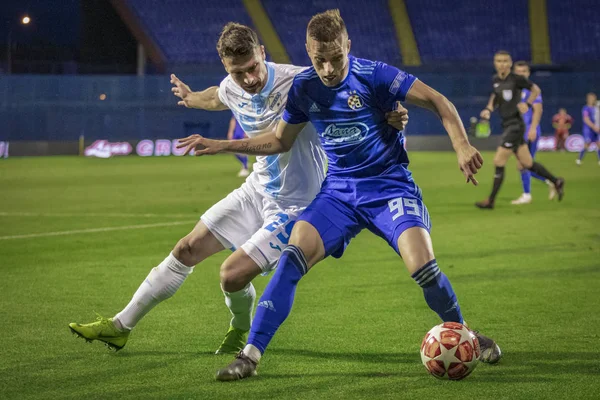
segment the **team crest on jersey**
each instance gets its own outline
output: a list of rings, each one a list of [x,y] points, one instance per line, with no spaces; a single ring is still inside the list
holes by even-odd
[[[353,110],[360,109],[363,105],[362,101],[356,92],[357,91],[352,91],[349,93],[350,95],[348,98],[348,106]]]
[[[277,92],[270,95],[269,96],[267,102],[269,109],[272,111],[280,107],[282,98],[281,92]]]
[[[503,98],[505,101],[509,101],[512,100],[513,93],[512,90],[502,90],[502,94]]]

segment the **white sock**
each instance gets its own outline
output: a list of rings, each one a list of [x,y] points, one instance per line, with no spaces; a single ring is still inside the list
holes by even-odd
[[[225,302],[232,315],[231,324],[234,328],[246,331],[250,330],[254,305],[256,297],[256,291],[251,282],[244,288],[235,292],[229,292],[223,291],[225,298]]]
[[[114,318],[115,324],[123,329],[131,330],[149,311],[159,303],[171,297],[179,288],[183,283],[188,275],[193,272],[193,267],[186,266],[176,259],[174,255],[170,253],[165,260],[152,270],[133,296],[129,304],[119,313]]]
[[[243,351],[244,355],[245,355],[258,364],[262,355],[259,349],[253,345],[249,344],[248,344],[244,347]]]

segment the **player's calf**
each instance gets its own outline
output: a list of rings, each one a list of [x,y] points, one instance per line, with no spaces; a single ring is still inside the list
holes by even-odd
[[[439,315],[444,322],[455,322],[464,323],[463,319],[456,295],[447,277],[439,268],[435,259],[433,259],[418,270],[412,274],[413,279],[421,286],[426,301],[430,308]]]
[[[251,324],[256,295],[255,287],[250,282],[263,271],[243,249],[238,249],[224,261],[220,269],[221,287],[225,298],[225,302],[231,313],[232,317],[229,328],[222,343],[216,351],[216,354],[233,354],[239,352],[245,344],[247,339]]]
[[[220,280],[223,291],[230,292],[236,292],[241,290],[247,286],[256,276],[263,272],[262,270],[253,259],[248,256],[243,249],[238,249],[223,262],[220,269]]]

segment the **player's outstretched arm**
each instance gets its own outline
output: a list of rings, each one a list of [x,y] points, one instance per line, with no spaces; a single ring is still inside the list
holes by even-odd
[[[218,140],[208,139],[196,134],[179,140],[178,148],[186,148],[184,155],[193,151],[196,156],[209,155],[226,152],[231,153],[254,155],[270,155],[282,153],[289,151],[297,137],[306,124],[289,124],[282,120],[279,123],[275,132],[271,132],[259,135],[253,138],[242,139],[238,140]]]
[[[222,103],[218,95],[218,86],[211,87],[199,92],[193,92],[190,87],[180,80],[173,74],[171,74],[170,81],[173,86],[171,90],[175,96],[181,99],[177,104],[189,108],[201,109],[211,111],[219,111],[229,109],[226,105]]]
[[[474,176],[483,165],[483,160],[480,154],[474,147],[470,145],[466,132],[455,107],[446,97],[420,81],[416,80],[408,92],[406,98],[408,102],[423,108],[428,109],[438,115],[451,140],[458,157],[459,166],[465,177],[467,183],[471,182],[476,186],[478,183]]]

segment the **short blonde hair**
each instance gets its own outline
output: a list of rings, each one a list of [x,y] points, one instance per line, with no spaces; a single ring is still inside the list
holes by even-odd
[[[307,36],[319,42],[334,42],[341,35],[347,36],[347,32],[345,24],[340,14],[339,9],[333,9],[314,15],[308,23],[307,32]]]

